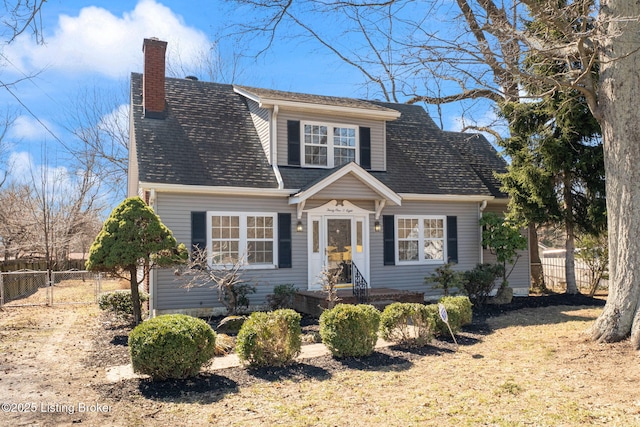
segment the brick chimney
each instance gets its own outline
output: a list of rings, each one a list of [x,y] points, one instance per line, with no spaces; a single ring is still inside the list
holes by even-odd
[[[154,38],[144,39],[143,46],[144,62],[143,85],[143,98],[144,116],[147,118],[160,119],[164,119],[165,101],[165,57],[167,42]]]

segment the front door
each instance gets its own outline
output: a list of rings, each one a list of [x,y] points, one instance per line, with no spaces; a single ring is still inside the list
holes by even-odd
[[[309,214],[309,290],[318,290],[322,288],[323,271],[339,274],[338,284],[352,286],[352,273],[354,265],[368,282],[369,271],[368,234],[368,215],[313,215]]]

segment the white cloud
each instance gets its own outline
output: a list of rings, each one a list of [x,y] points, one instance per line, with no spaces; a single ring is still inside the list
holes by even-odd
[[[27,37],[21,38],[13,45],[6,48],[5,52],[14,64],[19,64],[22,70],[37,70],[46,68],[69,73],[90,73],[97,72],[112,78],[126,77],[132,71],[142,71],[142,44],[144,38],[155,37],[169,42],[168,55],[169,62],[173,52],[178,52],[182,62],[196,61],[201,52],[207,49],[209,42],[205,34],[197,29],[187,26],[181,16],[177,15],[169,8],[153,0],[140,0],[133,10],[117,17],[104,8],[92,6],[83,8],[77,16],[60,15],[57,26],[53,34],[45,37],[46,45],[42,46],[35,44]]]
[[[52,129],[53,125],[45,120],[41,123],[31,117],[22,115],[16,118],[16,119],[10,129],[9,134],[10,138],[14,141],[27,140],[41,140],[50,136],[48,132],[43,125],[44,124],[47,128]]]

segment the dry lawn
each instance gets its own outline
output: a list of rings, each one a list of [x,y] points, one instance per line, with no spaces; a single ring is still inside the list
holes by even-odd
[[[91,355],[96,353],[95,334],[105,334],[110,327],[95,305],[75,306],[6,308],[0,315],[0,397],[3,410],[22,411],[0,413],[0,425],[62,426],[80,423],[84,426],[391,426],[582,426],[587,425],[640,426],[640,366],[637,353],[626,342],[608,345],[592,343],[584,332],[601,311],[596,308],[562,306],[520,310],[488,320],[488,327],[461,333],[460,340],[464,343],[456,352],[453,344],[436,342],[428,351],[406,352],[413,357],[393,357],[388,364],[371,366],[364,362],[343,364],[343,369],[323,370],[314,376],[279,375],[277,379],[246,375],[252,382],[233,380],[232,371],[217,371],[203,375],[212,385],[210,391],[186,387],[204,379],[185,383],[185,392],[160,396],[145,392],[145,383],[138,380],[125,380],[117,384],[107,383],[104,367],[91,366]],[[215,384],[227,384],[224,390],[216,389]],[[86,412],[89,408],[107,412]]]

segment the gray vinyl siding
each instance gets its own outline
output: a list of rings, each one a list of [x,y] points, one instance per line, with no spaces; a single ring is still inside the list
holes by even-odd
[[[258,197],[217,196],[165,193],[157,193],[156,212],[164,223],[172,232],[177,241],[189,247],[191,238],[191,211],[257,212],[292,213],[292,227],[295,227],[296,219],[295,207],[288,204],[286,198]],[[242,278],[256,284],[256,293],[249,296],[252,305],[263,304],[268,294],[272,293],[273,286],[285,283],[293,283],[306,289],[307,279],[307,246],[306,233],[297,233],[292,229],[292,262],[293,268],[247,269]],[[184,280],[174,274],[174,269],[155,271],[156,291],[154,295],[154,306],[156,310],[168,310],[219,307],[216,290],[205,287],[194,287],[188,290],[183,287]]]
[[[278,147],[277,151],[278,159],[277,158],[278,165],[288,165],[287,152],[287,120],[292,120],[322,122],[355,126],[368,127],[371,129],[371,169],[378,171],[385,170],[386,165],[384,156],[386,151],[385,140],[385,130],[384,121],[369,120],[357,118],[350,118],[342,116],[338,116],[291,112],[281,110],[278,116],[277,131]]]
[[[458,239],[458,264],[453,267],[458,271],[464,271],[473,268],[480,260],[480,235],[478,226],[479,212],[479,204],[474,202],[457,203],[453,202],[428,202],[404,201],[400,207],[387,207],[383,210],[382,215],[440,215],[457,217]],[[431,275],[439,265],[424,264],[384,265],[383,258],[383,232],[375,232],[371,229],[371,288],[382,287],[401,289],[424,292],[426,300],[433,300],[438,298],[442,295],[442,291],[424,283],[424,278]]]
[[[270,128],[269,124],[270,120],[270,111],[259,107],[258,103],[252,100],[248,99],[247,100],[251,117],[259,137],[263,149],[266,156],[271,164],[270,143]]]
[[[528,248],[519,252],[520,257],[517,261],[513,270],[508,278],[509,286],[514,290],[514,296],[527,296],[529,293],[531,279],[530,266],[530,256]],[[492,212],[503,216],[506,206],[504,205],[489,204],[483,212]],[[486,249],[483,249],[483,262],[488,263],[492,263],[496,261],[496,256]],[[528,237],[528,230],[523,230],[524,235]]]
[[[353,175],[346,175],[338,181],[326,187],[314,195],[314,198],[319,199],[331,200],[336,198],[354,200],[360,199],[371,200],[379,199],[380,195],[371,189],[365,184]]]

